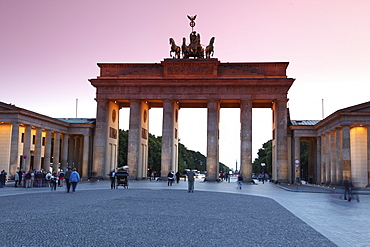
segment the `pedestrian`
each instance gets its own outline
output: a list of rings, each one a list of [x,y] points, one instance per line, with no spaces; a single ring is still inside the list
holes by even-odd
[[[19,181],[19,176],[18,172],[15,172],[14,177],[15,183],[15,187],[18,187]]]
[[[179,183],[180,179],[180,173],[178,170],[175,175],[176,175],[176,183]]]
[[[7,173],[6,174],[5,170],[2,170],[0,174],[0,188],[3,188],[5,185]]]
[[[51,181],[52,175],[50,171],[49,170],[45,176],[45,178],[47,185],[47,187],[50,187],[51,185]]]
[[[51,190],[57,191],[56,190],[58,180],[58,177],[56,172],[53,172],[53,173],[50,179],[50,184]]]
[[[26,174],[25,178],[26,180],[26,188],[31,188],[31,182],[32,184],[31,175],[31,171],[28,171]]]
[[[175,176],[173,172],[171,172],[173,171],[169,172],[167,176],[168,178],[168,186],[172,186],[174,180],[174,176]]]
[[[237,181],[237,189],[241,189],[240,190],[242,189],[243,176],[241,175],[239,175]]]
[[[72,193],[75,193],[76,188],[77,184],[80,180],[80,176],[75,167],[72,171],[69,178],[69,182],[71,183],[72,187]]]
[[[63,184],[65,179],[64,175],[65,177],[64,171],[61,169],[60,168],[58,183],[58,187],[63,187]]]
[[[187,171],[188,181],[188,193],[191,193],[189,192],[193,193],[194,189],[195,173],[194,171],[190,169],[190,170]]]
[[[115,170],[112,170],[109,175],[110,176],[111,184],[111,189],[116,189],[116,174]]]
[[[67,193],[71,192],[70,191],[70,187],[71,185],[69,181],[70,177],[70,175],[72,172],[70,167],[67,167],[67,170],[64,175],[65,181],[66,183]]]

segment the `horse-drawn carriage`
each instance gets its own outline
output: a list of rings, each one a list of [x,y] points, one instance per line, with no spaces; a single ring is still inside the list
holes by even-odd
[[[118,190],[118,186],[122,186],[126,189],[128,189],[128,176],[129,178],[128,171],[125,169],[119,169],[116,173],[117,186],[116,187]]]

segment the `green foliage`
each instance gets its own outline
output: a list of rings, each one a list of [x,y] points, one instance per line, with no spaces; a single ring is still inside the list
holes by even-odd
[[[118,156],[118,167],[124,166],[127,165],[127,159],[128,141],[128,131],[122,130],[120,130],[119,133],[119,137]]]
[[[269,174],[272,174],[272,140],[270,140],[268,141],[262,145],[262,148],[258,150],[258,158],[256,158],[252,164],[252,173],[258,174],[264,171]],[[262,168],[261,163],[265,163],[265,167],[263,167]]]
[[[262,148],[258,150],[258,158],[256,158],[252,164],[252,173],[258,174],[262,172],[263,170],[263,166],[262,168],[261,163],[265,163],[266,165],[264,169],[265,172],[271,175],[272,173],[272,140],[270,140],[265,143],[264,143]],[[302,178],[306,178],[308,173],[308,142],[306,141],[301,141],[300,144],[300,159],[301,169],[303,169],[303,171],[301,175]]]
[[[187,168],[195,169],[201,172],[206,172],[206,158],[202,153],[191,150],[188,150],[183,144],[179,143],[178,148],[178,163],[179,171],[182,172]],[[156,137],[156,136],[149,133],[148,148],[148,167],[153,171],[161,171],[161,159],[162,137],[160,136]],[[122,166],[127,165],[128,139],[128,131],[120,130],[119,135],[118,160],[118,166]],[[220,171],[227,172],[230,170],[229,167],[225,166],[224,164],[220,163]]]
[[[300,141],[300,159],[301,169],[303,169],[303,172],[301,172],[301,178],[306,179],[307,182],[308,176],[308,142],[306,141]]]

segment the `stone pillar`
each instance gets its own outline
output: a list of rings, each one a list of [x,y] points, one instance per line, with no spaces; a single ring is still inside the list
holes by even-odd
[[[32,127],[30,125],[26,125],[25,128],[24,138],[23,151],[23,156],[26,156],[25,163],[25,167],[22,168],[26,171],[29,171],[30,168],[31,154],[30,150],[31,146],[31,131]]]
[[[300,155],[300,139],[299,137],[295,137],[294,140],[294,160],[295,178],[295,184],[297,181],[297,177],[300,178],[301,178],[301,172]],[[298,164],[297,162],[298,160]]]
[[[342,129],[342,165],[343,175],[343,179],[351,179],[351,164],[350,145],[350,127],[348,126],[343,126]]]
[[[35,147],[34,167],[34,169],[39,170],[40,170],[42,165],[41,163],[41,159],[42,143],[42,129],[38,127],[36,130]]]
[[[148,145],[149,107],[147,103],[137,100],[133,101],[130,101],[130,114],[128,142],[128,165],[130,168],[130,177],[135,178],[141,178],[146,177],[148,158]],[[162,177],[168,174],[161,174]]]
[[[74,161],[74,149],[75,137],[74,135],[70,135],[68,139],[68,162],[67,167],[73,167]]]
[[[337,185],[341,185],[343,184],[343,180],[342,161],[342,132],[341,128],[337,128],[336,131],[336,141],[335,139],[336,145],[336,181]]]
[[[80,173],[80,170],[78,170],[80,165],[80,153],[81,151],[80,140],[81,142],[80,137],[79,135],[75,135],[74,138],[74,151],[73,166],[71,167],[76,168]],[[98,176],[100,176],[99,174]]]
[[[11,149],[10,147],[10,164],[9,169],[12,173],[13,175],[19,165],[20,165],[20,161],[19,156],[20,158],[19,150],[20,136],[20,132],[19,128],[20,124],[18,123],[13,123],[12,126]]]
[[[65,172],[67,168],[68,158],[68,150],[69,142],[69,138],[68,134],[64,133],[63,135],[62,144],[62,148],[61,163],[61,167],[62,167]]]
[[[323,134],[321,136],[321,175],[320,182],[321,184],[325,184],[326,182],[326,136],[327,135]]]
[[[52,136],[51,130],[46,130],[45,142],[44,153],[44,163],[42,168],[46,171],[50,170],[51,156],[51,134]]]
[[[287,108],[286,106],[287,102],[287,98],[282,100],[278,100],[274,101],[272,108],[273,108],[273,164],[273,180],[281,182],[288,182],[288,156],[287,133]]]
[[[83,156],[82,164],[81,177],[88,177],[88,169],[89,151],[89,142],[90,136],[88,135],[84,135],[83,144]]]
[[[109,108],[107,100],[97,100],[97,110],[96,123],[95,132],[93,154],[94,152],[93,167],[93,173],[97,176],[105,176],[104,172],[104,168],[107,156],[108,144],[108,118],[109,114],[108,109]]]
[[[337,165],[337,161],[336,138],[336,131],[335,129],[330,132],[330,157],[331,171],[330,180],[332,185],[337,185]]]
[[[326,153],[325,152],[326,157],[326,183],[328,186],[331,182],[331,150],[330,133],[331,132],[327,132],[326,135],[326,149],[325,147]]]
[[[308,170],[307,175],[308,173],[307,179],[309,183],[315,183],[316,181],[316,142],[316,138],[309,138],[308,143],[309,143],[309,147],[308,152],[309,150],[308,157]]]
[[[322,137],[320,136],[319,135],[316,139],[316,154],[317,152],[316,159],[316,166],[315,181],[313,182],[317,183],[315,184],[322,183]]]
[[[58,172],[59,164],[60,157],[59,159],[60,153],[60,133],[58,132],[54,132],[54,138],[53,155],[53,171],[54,171]]]
[[[241,173],[245,181],[252,181],[252,101],[241,101],[241,113],[240,117],[241,125],[240,139],[241,143],[241,151],[240,155],[241,155],[240,159],[241,163],[240,168]]]
[[[207,104],[207,148],[207,170],[206,181],[216,181],[219,176],[219,121],[219,117],[220,103],[217,101],[209,101]]]
[[[370,187],[370,126],[367,126],[367,162],[368,178],[368,185],[365,187]]]
[[[162,142],[161,165],[161,176],[164,177],[171,171],[177,172],[178,168],[178,163],[177,165],[178,157],[177,159],[178,153],[178,140],[177,136],[178,130],[178,110],[179,108],[177,103],[173,101],[165,100],[163,103],[163,114],[162,137]]]

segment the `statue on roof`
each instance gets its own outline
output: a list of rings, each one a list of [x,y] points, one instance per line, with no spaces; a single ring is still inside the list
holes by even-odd
[[[214,50],[213,45],[215,37],[212,37],[209,44],[206,48],[206,50],[202,47],[201,42],[200,34],[193,30],[196,24],[195,25],[195,20],[197,16],[198,15],[192,16],[188,16],[192,30],[189,36],[190,43],[188,46],[186,43],[186,39],[187,38],[183,37],[183,42],[181,48],[178,46],[176,46],[175,42],[171,37],[170,40],[171,48],[170,55],[170,57],[173,52],[176,55],[172,57],[179,59],[180,57],[180,48],[182,55],[183,59],[196,58],[204,58],[204,53],[209,60],[212,55],[213,57]]]

